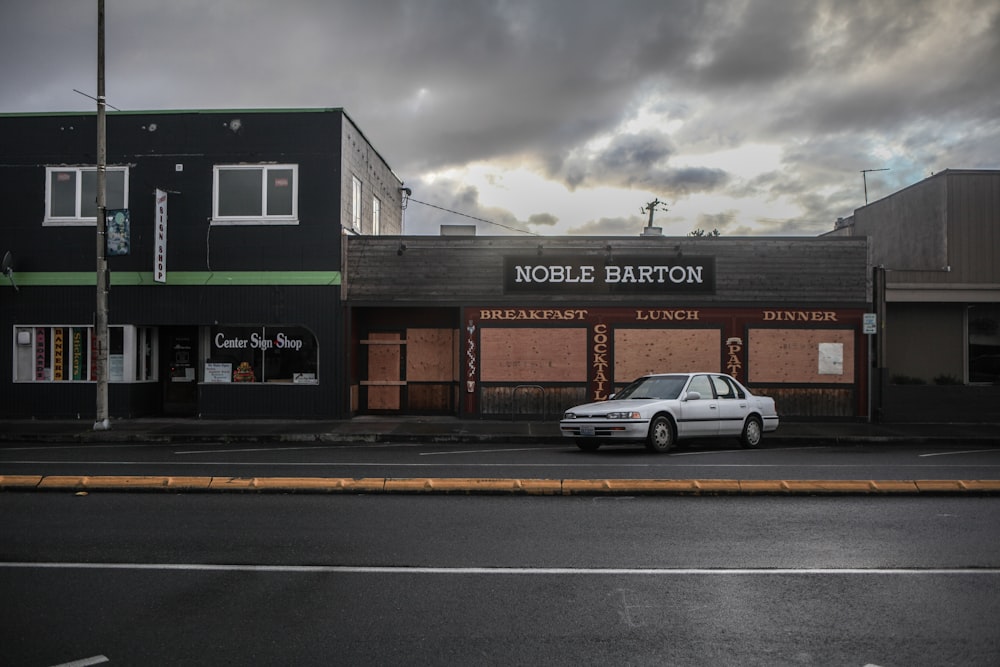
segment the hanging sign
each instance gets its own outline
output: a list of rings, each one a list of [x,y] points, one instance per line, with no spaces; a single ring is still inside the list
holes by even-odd
[[[166,283],[166,254],[167,232],[167,193],[158,189],[155,192],[154,233],[154,281],[161,283]]]
[[[106,213],[106,251],[108,256],[117,256],[128,255],[130,251],[130,215],[128,209],[108,209]]]

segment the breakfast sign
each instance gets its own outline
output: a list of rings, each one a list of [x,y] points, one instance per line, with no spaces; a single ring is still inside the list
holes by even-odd
[[[509,256],[504,258],[504,293],[561,293],[566,294],[625,293],[698,294],[713,294],[715,290],[715,261],[713,257],[666,257],[662,256],[633,256],[617,257],[611,262],[576,256],[526,258],[522,256]]]

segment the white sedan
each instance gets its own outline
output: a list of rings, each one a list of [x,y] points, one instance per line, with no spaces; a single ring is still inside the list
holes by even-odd
[[[774,401],[771,397],[755,395],[729,375],[717,373],[673,373],[650,375],[639,378],[606,401],[575,406],[564,413],[560,426],[562,435],[574,439],[580,449],[593,452],[603,444],[615,442],[643,441],[649,450],[662,453],[670,450],[680,438],[737,436],[745,448],[759,447],[764,433],[776,431],[779,421]]]

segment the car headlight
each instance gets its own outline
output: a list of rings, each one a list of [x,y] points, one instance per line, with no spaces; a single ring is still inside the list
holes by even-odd
[[[611,412],[606,414],[606,419],[640,419],[641,417],[640,412],[628,411],[621,412]]]
[[[571,412],[567,412],[563,414],[563,419],[576,419],[576,417],[575,413]]]

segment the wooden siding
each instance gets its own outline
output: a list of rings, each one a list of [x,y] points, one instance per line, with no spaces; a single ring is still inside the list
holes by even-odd
[[[348,237],[343,293],[347,301],[357,305],[489,303],[493,304],[562,303],[587,303],[593,305],[620,305],[624,298],[634,305],[737,304],[789,305],[862,304],[870,302],[870,277],[868,273],[867,239],[846,237],[816,238],[719,238],[711,239],[659,237],[589,238],[561,237],[454,237],[410,236],[402,237]],[[538,257],[538,253],[585,258],[603,266],[609,244],[616,262],[624,261],[630,256],[662,255],[665,264],[679,255],[714,258],[716,282],[713,294],[683,294],[667,296],[652,294],[506,294],[504,290],[504,256]]]

